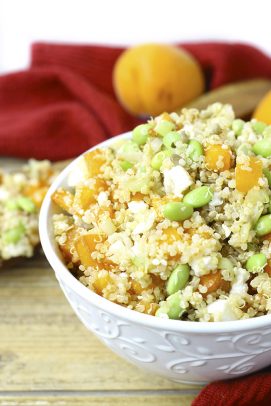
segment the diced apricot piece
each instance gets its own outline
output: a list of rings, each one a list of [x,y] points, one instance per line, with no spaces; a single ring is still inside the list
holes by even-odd
[[[200,284],[206,287],[207,289],[206,293],[203,294],[203,296],[216,292],[219,289],[228,292],[230,288],[230,282],[224,280],[220,271],[218,269],[216,272],[207,274],[200,277]]]
[[[75,246],[75,242],[77,237],[77,231],[76,227],[73,227],[67,231],[66,234],[66,242],[65,240],[64,244],[60,244],[59,247],[66,262],[70,262],[71,261],[73,257],[72,252]]]
[[[144,195],[142,193],[138,192],[136,192],[131,198],[131,200],[138,201],[143,201],[144,199]]]
[[[139,307],[140,306],[144,306],[144,310],[143,313],[147,314],[152,315],[154,316],[159,307],[159,305],[158,304],[153,302],[151,303],[147,302],[143,300],[142,300],[138,302]]]
[[[206,167],[207,169],[212,171],[221,172],[227,170],[231,168],[232,160],[232,153],[230,149],[227,145],[222,145],[218,144],[216,145],[211,145],[205,149],[205,157]]]
[[[107,185],[105,181],[104,180],[99,178],[94,178],[92,184],[87,186],[85,185],[79,185],[76,187],[74,199],[74,205],[75,211],[77,211],[81,209],[86,210],[88,209],[91,204],[95,204],[97,201],[97,197],[99,193],[99,192],[103,191],[107,189]]]
[[[24,188],[23,193],[25,196],[29,197],[33,201],[37,208],[40,208],[46,194],[48,190],[48,186],[43,186],[39,184],[35,185],[28,185]]]
[[[157,287],[162,287],[162,284],[163,286],[165,282],[157,275],[152,274],[151,276],[151,280],[149,284],[143,288],[140,282],[133,279],[131,282],[131,289],[132,293],[137,295],[141,295],[144,290],[153,289],[154,289]]]
[[[103,291],[111,281],[111,279],[108,272],[106,273],[102,271],[97,277],[93,283],[93,285],[94,289],[97,294],[102,295]]]
[[[143,290],[147,289],[147,287],[143,288],[140,282],[136,281],[137,280],[132,280],[131,283],[131,290],[133,294],[137,295],[141,295],[143,291]]]
[[[177,230],[176,228],[172,227],[168,227],[168,228],[163,230],[163,235],[166,235],[166,240],[161,240],[161,243],[166,242],[167,244],[171,244],[175,242],[176,241],[180,240],[180,235]]]
[[[113,206],[103,206],[99,207],[97,215],[98,221],[104,214],[109,215],[110,218],[113,218],[115,213],[113,208],[111,207]]]
[[[97,268],[98,266],[98,262],[96,259],[92,258],[91,254],[96,250],[96,245],[101,242],[102,242],[102,238],[100,235],[94,234],[87,234],[80,236],[75,243],[75,247],[81,263],[84,267],[93,267]]]
[[[95,149],[95,150],[85,153],[83,157],[87,168],[88,176],[90,178],[97,176],[101,172],[101,168],[104,164],[106,161],[104,157],[104,151],[101,149]]]
[[[237,163],[235,171],[236,189],[242,193],[246,193],[252,188],[257,185],[259,180],[263,176],[262,167],[262,163],[260,159],[256,157],[248,157],[248,164],[241,163],[243,164]]]
[[[74,207],[76,211],[81,210],[79,209],[86,210],[87,210],[92,203],[93,205],[96,201],[92,190],[86,186],[82,185],[76,187],[74,198]]]
[[[269,275],[267,276],[271,277],[271,264],[269,260],[267,264],[264,269],[264,271]]]
[[[69,191],[61,189],[57,189],[53,194],[51,198],[52,198],[53,202],[59,206],[62,209],[66,211],[71,214],[73,214],[73,209],[74,195],[69,192]]]
[[[74,245],[80,261],[83,266],[87,267],[93,267],[97,269],[113,270],[117,265],[108,259],[103,259],[101,262],[97,259],[92,258],[91,254],[96,250],[96,245],[103,242],[106,236],[95,234],[86,234],[81,236],[75,241]]]

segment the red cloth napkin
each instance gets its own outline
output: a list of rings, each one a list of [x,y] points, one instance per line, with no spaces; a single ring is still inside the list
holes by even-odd
[[[192,406],[271,406],[271,374],[266,372],[267,373],[260,373],[237,379],[225,381],[215,382],[206,386],[200,393],[196,399],[192,402]]]
[[[119,133],[129,130],[138,123],[139,119],[131,116],[119,105],[115,97],[112,86],[112,69],[117,58],[124,49],[100,46],[56,45],[39,43],[34,45],[32,49],[32,60],[30,68],[26,71],[0,76],[0,154],[8,156],[46,158],[57,160],[74,157],[93,145]],[[193,43],[182,46],[193,54],[204,70],[208,87],[213,88],[230,82],[258,77],[271,78],[271,63],[269,58],[260,51],[250,46],[241,44],[211,43]]]

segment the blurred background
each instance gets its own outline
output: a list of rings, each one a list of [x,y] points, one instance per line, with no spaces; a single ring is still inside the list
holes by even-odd
[[[177,0],[113,0],[0,0],[0,73],[17,70],[27,66],[29,59],[29,45],[35,41],[51,41],[58,42],[112,44],[125,45],[153,41],[163,42],[213,40],[223,40],[248,42],[271,54],[271,43],[270,12],[271,4],[269,0],[246,1],[236,1],[230,0],[222,2],[215,0],[191,0],[187,1]]]

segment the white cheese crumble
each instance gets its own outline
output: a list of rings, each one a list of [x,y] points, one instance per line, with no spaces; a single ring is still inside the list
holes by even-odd
[[[140,234],[145,232],[151,229],[154,223],[156,218],[156,214],[154,210],[148,210],[145,215],[143,221],[139,222],[136,226],[133,231],[133,234]]]
[[[217,269],[218,263],[218,259],[216,256],[212,255],[211,256],[207,256],[193,259],[191,262],[191,267],[195,275],[199,277],[206,274],[210,273],[210,271]]]
[[[106,192],[102,191],[103,192],[100,192],[97,198],[97,201],[99,205],[100,206],[106,205],[105,204],[108,200],[108,194]]]
[[[213,197],[210,203],[208,204],[211,206],[219,206],[223,204],[223,200],[220,198],[218,193],[216,192],[214,192]]]
[[[85,162],[83,158],[80,158],[77,164],[73,168],[69,174],[67,179],[67,183],[69,187],[74,187],[79,184],[83,182],[87,179],[87,170]]]
[[[193,184],[193,181],[189,174],[182,166],[178,165],[168,170],[164,170],[164,186],[166,194],[169,195],[182,196],[182,192],[186,190],[187,188]]]
[[[211,315],[213,316],[213,320],[216,322],[217,321],[226,321],[237,320],[237,319],[231,306],[228,299],[218,299],[212,303],[207,306],[207,312]]]
[[[232,285],[232,287],[230,293],[233,294],[244,295],[247,293],[248,287],[246,283],[249,277],[249,272],[244,269],[240,268],[237,268],[235,271],[235,281]]]
[[[132,202],[128,203],[128,207],[131,213],[136,214],[142,212],[144,212],[148,207],[146,203],[142,201],[130,201]]]

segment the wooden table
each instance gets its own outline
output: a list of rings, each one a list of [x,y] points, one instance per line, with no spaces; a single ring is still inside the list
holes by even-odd
[[[64,297],[46,260],[42,256],[35,259],[20,262],[15,268],[0,270],[0,406],[13,406],[17,405],[32,406],[68,405],[141,406],[184,406],[189,405],[199,391],[198,387],[179,385],[146,373],[129,364],[110,351],[92,334],[85,328],[75,315]]]

